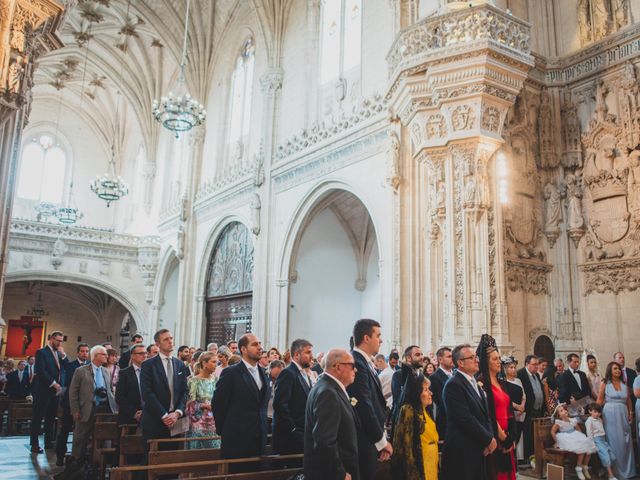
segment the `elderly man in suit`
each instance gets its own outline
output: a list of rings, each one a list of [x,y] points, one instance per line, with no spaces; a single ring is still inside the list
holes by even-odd
[[[567,363],[568,367],[563,373],[558,376],[556,380],[558,388],[558,398],[560,403],[569,403],[572,396],[576,399],[580,399],[584,397],[591,397],[591,388],[586,374],[578,369],[580,361],[580,357],[576,353],[572,353],[567,356]]]
[[[240,362],[224,369],[217,383],[212,402],[212,412],[214,416],[217,432],[221,437],[221,453],[223,459],[259,456],[263,453],[267,437],[267,409],[270,396],[269,382],[263,369],[258,364],[263,350],[260,340],[254,334],[245,334],[238,340],[238,347],[242,358]]]
[[[147,354],[146,347],[142,344],[137,343],[130,349],[131,365],[121,370],[116,388],[116,393],[115,397],[118,408],[118,425],[139,424],[142,416],[142,399],[140,379],[140,375],[142,363],[147,359]]]
[[[128,367],[130,363],[131,359],[132,350],[135,346],[143,343],[143,338],[141,334],[136,334],[131,337],[132,343],[129,349],[123,352],[118,362],[119,369],[123,369]]]
[[[533,454],[533,419],[543,416],[546,403],[544,391],[538,372],[539,360],[537,356],[528,354],[525,358],[525,366],[517,371],[517,377],[521,380],[526,397],[525,406],[525,419],[523,423],[523,455],[526,460]]]
[[[304,478],[310,480],[360,480],[357,435],[358,419],[353,407],[355,400],[349,397],[346,389],[355,381],[356,371],[354,359],[346,350],[333,349],[326,353],[324,373],[311,390],[306,405],[304,439]]]
[[[359,474],[361,479],[370,480],[374,478],[377,461],[385,461],[389,459],[393,451],[391,444],[388,440],[384,426],[388,413],[381,385],[373,363],[373,356],[378,353],[382,342],[380,325],[377,321],[370,319],[360,319],[354,325],[352,341],[353,345],[352,355],[356,366],[355,380],[347,389],[350,396],[355,398],[357,402],[355,408],[359,422],[358,434]]]
[[[312,345],[308,340],[297,339],[292,342],[290,350],[292,358],[291,364],[281,372],[275,383],[275,390],[273,406],[274,413],[273,420],[273,445],[274,453],[281,454],[296,454],[303,453],[304,445],[305,409],[308,395],[312,387],[312,382],[305,370],[310,367],[313,356]]]
[[[160,438],[169,438],[171,434],[171,428],[184,416],[187,393],[187,379],[189,372],[184,363],[172,356],[174,346],[172,333],[167,329],[160,329],[154,335],[154,340],[159,350],[158,355],[142,363],[140,371],[140,380],[143,403],[141,421],[143,435],[145,439]]]
[[[80,343],[77,347],[77,359],[68,363],[63,372],[63,386],[67,388],[61,400],[63,414],[60,431],[57,438],[56,445],[56,466],[62,466],[67,452],[66,448],[69,434],[73,428],[73,420],[70,409],[69,392],[69,388],[75,371],[81,366],[86,365],[89,361],[89,345],[85,343]]]
[[[54,434],[53,429],[53,421],[57,411],[58,399],[64,392],[62,388],[62,372],[68,363],[62,344],[64,336],[61,331],[54,331],[49,336],[47,345],[36,352],[35,373],[32,383],[33,409],[30,444],[32,454],[44,452],[39,446],[39,437],[42,422],[44,418],[44,441],[46,449],[53,449]]]
[[[97,413],[117,412],[117,408],[111,386],[111,377],[104,366],[107,361],[107,351],[103,346],[97,345],[90,350],[91,363],[77,368],[73,375],[69,389],[69,396],[70,410],[75,423],[73,435],[72,461],[68,462],[68,468],[78,468],[82,463],[86,452],[86,448],[94,428]]]
[[[5,388],[5,392],[11,400],[24,400],[30,394],[30,383],[28,373],[26,369],[26,361],[22,360],[18,362],[17,369],[7,374],[7,380]]]
[[[452,359],[459,369],[445,385],[442,394],[447,416],[447,423],[442,456],[442,472],[444,480],[486,480],[486,475],[483,457],[489,455],[496,449],[497,445],[490,419],[486,397],[483,390],[478,385],[474,377],[479,369],[479,362],[476,352],[467,344],[455,347],[452,352]]]

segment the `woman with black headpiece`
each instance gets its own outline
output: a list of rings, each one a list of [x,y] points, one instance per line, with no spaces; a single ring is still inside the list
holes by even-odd
[[[421,373],[416,376],[411,375],[406,379],[403,403],[400,408],[394,430],[393,443],[394,453],[391,459],[392,477],[407,480],[438,480],[438,435],[435,423],[429,411],[432,403],[432,395],[429,389],[430,381]]]
[[[476,352],[480,363],[479,380],[487,396],[488,413],[498,442],[498,447],[492,454],[487,457],[487,479],[492,480],[516,480],[516,470],[514,457],[515,437],[515,423],[514,414],[510,399],[503,380],[501,359],[494,338],[487,334],[483,334]]]

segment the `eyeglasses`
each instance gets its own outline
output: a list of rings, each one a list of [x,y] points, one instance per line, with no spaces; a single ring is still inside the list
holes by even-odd
[[[141,352],[136,352],[131,355],[145,355],[148,353],[145,351]]]
[[[459,361],[464,361],[472,359],[478,359],[478,356],[476,355],[471,355],[471,356],[460,358]]]
[[[339,365],[346,365],[350,366],[353,370],[356,370],[355,363],[353,362],[338,362]]]

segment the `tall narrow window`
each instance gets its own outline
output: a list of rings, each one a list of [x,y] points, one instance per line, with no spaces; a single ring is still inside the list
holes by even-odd
[[[249,37],[244,43],[240,54],[237,58],[231,80],[230,116],[229,131],[229,142],[233,149],[244,143],[249,134],[251,110],[255,53],[255,47],[253,38]]]
[[[322,85],[346,76],[351,70],[359,68],[361,61],[362,5],[362,0],[324,0],[322,6],[320,75]]]
[[[66,169],[66,154],[58,145],[54,145],[54,139],[49,135],[43,134],[26,144],[23,150],[17,192],[17,197],[33,200],[58,204],[63,202],[63,198]]]

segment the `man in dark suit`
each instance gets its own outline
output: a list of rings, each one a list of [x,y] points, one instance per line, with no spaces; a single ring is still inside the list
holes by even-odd
[[[441,347],[436,353],[439,365],[435,372],[429,378],[431,384],[430,389],[432,392],[436,427],[440,438],[444,439],[446,432],[446,412],[442,397],[443,388],[446,383],[453,375],[453,367],[452,350],[448,347]]]
[[[137,343],[130,349],[131,365],[121,370],[120,369],[115,398],[118,408],[118,425],[139,424],[142,416],[142,402],[140,378],[141,367],[147,356],[147,351],[143,344]]]
[[[578,369],[580,361],[580,357],[576,353],[572,353],[567,356],[567,362],[568,368],[561,374],[556,379],[558,390],[558,398],[560,403],[569,403],[572,396],[576,399],[591,396],[591,389],[586,374]]]
[[[187,392],[187,383],[188,369],[176,358],[172,356],[174,347],[172,333],[167,329],[160,329],[154,335],[154,341],[159,350],[158,355],[142,363],[140,373],[141,392],[144,405],[142,409],[141,424],[144,439],[159,438],[169,438],[171,434],[170,429],[184,416]]]
[[[263,454],[267,436],[267,409],[270,396],[269,382],[263,369],[259,367],[258,362],[262,355],[262,346],[260,340],[254,334],[244,334],[238,342],[238,346],[242,361],[224,369],[217,383],[212,402],[212,411],[214,418],[217,432],[221,437],[221,456],[226,459],[259,456]]]
[[[312,345],[309,341],[302,339],[297,339],[292,342],[290,350],[292,359],[291,364],[281,371],[275,383],[275,390],[273,406],[273,449],[276,454],[296,454],[303,453],[304,444],[305,411],[308,394],[312,387],[311,379],[304,370],[310,366],[313,356]]]
[[[56,442],[56,466],[62,466],[67,452],[66,448],[69,434],[73,428],[73,420],[70,409],[69,390],[74,373],[76,369],[88,363],[89,355],[89,346],[85,343],[80,343],[77,347],[77,359],[67,364],[63,371],[62,380],[63,387],[67,388],[61,399],[63,415],[60,430]]]
[[[526,397],[525,406],[525,419],[522,426],[523,430],[523,450],[524,458],[527,459],[533,454],[533,419],[543,416],[546,403],[544,391],[538,372],[539,360],[537,356],[528,354],[525,358],[525,366],[517,371],[517,377],[521,380]]]
[[[63,393],[62,386],[62,370],[67,367],[68,362],[62,346],[63,338],[62,332],[54,331],[49,336],[47,345],[36,352],[35,373],[32,383],[32,392],[34,397],[30,444],[32,453],[40,453],[44,452],[39,446],[39,438],[43,418],[44,420],[44,436],[45,448],[53,449],[53,421],[57,411],[58,403],[58,397]]]
[[[18,361],[17,369],[11,372],[7,376],[7,380],[5,388],[5,392],[11,400],[25,400],[30,393],[30,383],[25,360]]]
[[[135,334],[132,338],[132,345],[124,352],[120,358],[118,364],[121,370],[129,366],[131,359],[132,348],[137,345],[143,343],[143,337],[139,334]]]
[[[613,360],[618,363],[621,367],[622,371],[622,379],[628,387],[633,406],[635,407],[635,403],[637,399],[634,394],[633,389],[633,384],[637,375],[636,371],[630,368],[625,367],[625,355],[621,352],[616,352],[614,355]]]
[[[378,353],[382,342],[380,325],[377,321],[369,319],[360,319],[355,323],[352,336],[353,346],[352,354],[356,368],[355,380],[347,389],[350,396],[355,398],[357,402],[355,408],[359,420],[358,437],[359,471],[361,480],[370,480],[374,478],[377,461],[388,461],[393,451],[391,444],[388,440],[384,426],[388,413],[381,385],[375,370],[372,357]]]
[[[449,381],[445,384],[442,395],[447,417],[446,431],[442,456],[442,472],[444,480],[486,480],[484,457],[493,452],[497,446],[489,415],[486,397],[482,389],[478,387],[474,376],[479,370],[478,357],[469,345],[461,345],[454,348],[452,352],[452,358],[458,369]]]
[[[310,480],[360,480],[359,469],[357,431],[358,419],[353,407],[353,402],[345,389],[355,381],[355,365],[353,357],[345,350],[333,349],[326,353],[325,372],[311,390],[306,405],[304,437],[304,478]]]
[[[401,397],[407,378],[410,374],[415,375],[416,377],[423,365],[424,360],[424,356],[419,346],[411,345],[406,348],[404,352],[402,365],[393,374],[391,382],[391,387],[394,407],[394,411],[398,412],[401,405]]]

